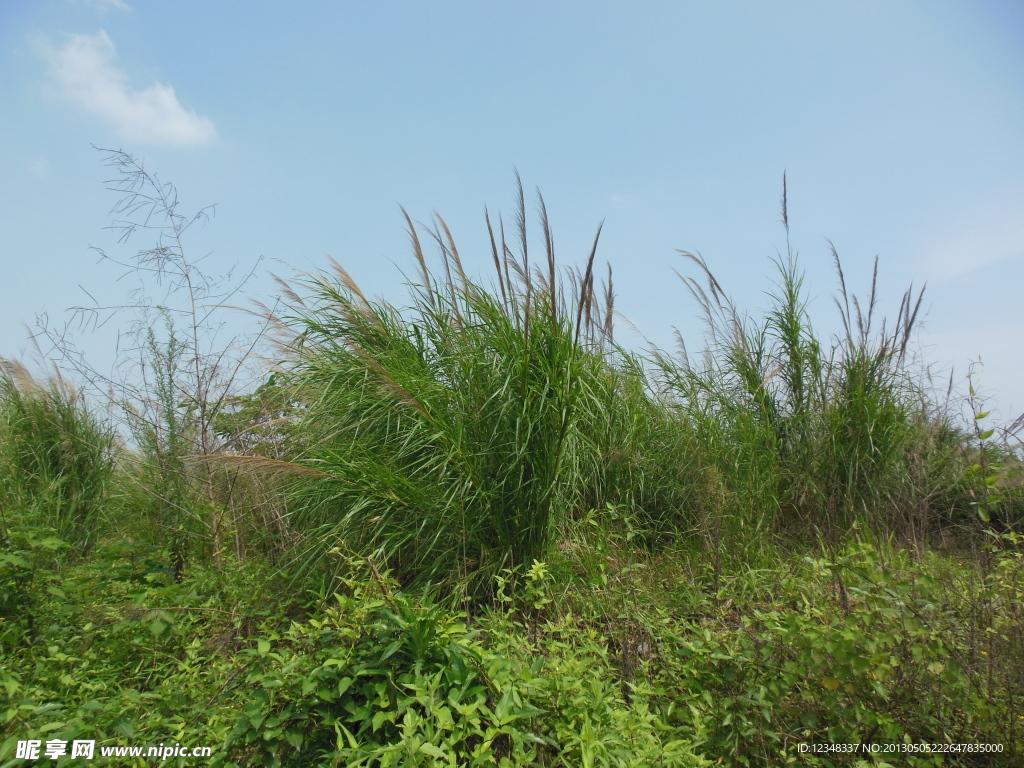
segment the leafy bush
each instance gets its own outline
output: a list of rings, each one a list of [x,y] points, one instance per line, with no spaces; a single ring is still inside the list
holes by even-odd
[[[8,519],[2,532],[0,556],[0,646],[36,642],[38,606],[47,593],[60,595],[57,553],[70,547],[67,543],[49,531]]]
[[[17,739],[94,739],[101,746],[166,742],[208,746],[225,737],[236,717],[231,707],[212,707],[219,686],[229,684],[236,667],[228,651],[237,644],[235,638],[252,630],[245,627],[278,612],[267,607],[267,589],[254,596],[262,581],[258,570],[250,567],[226,573],[195,567],[186,581],[176,583],[171,552],[146,544],[121,543],[98,548],[88,562],[56,569],[46,553],[56,542],[42,538],[35,548],[35,588],[21,592],[32,600],[23,610],[32,609],[34,635],[17,631],[26,625],[24,619],[5,617],[0,642],[0,756],[0,765],[11,766]],[[0,578],[7,576],[0,562]]]
[[[421,605],[400,594],[374,598],[357,585],[351,596],[341,597],[322,619],[292,625],[283,635],[258,640],[246,682],[256,689],[226,741],[235,759],[246,765],[258,760],[283,765],[307,765],[312,761],[358,766],[524,765],[534,761],[542,740],[531,733],[534,719],[542,712],[528,701],[535,684],[532,669],[520,670],[474,641],[465,626],[430,602]]]

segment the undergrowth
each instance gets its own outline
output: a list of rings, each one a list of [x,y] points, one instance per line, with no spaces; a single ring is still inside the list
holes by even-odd
[[[17,738],[96,739],[99,744],[176,742],[214,746],[214,765],[631,765],[854,765],[857,755],[804,755],[798,745],[824,742],[893,745],[962,743],[1000,744],[1002,753],[948,756],[876,752],[891,765],[1012,765],[1024,748],[1019,660],[1024,652],[1024,565],[1012,542],[989,548],[986,566],[930,554],[920,561],[890,545],[856,541],[826,557],[776,553],[771,566],[728,569],[714,590],[713,566],[693,553],[665,552],[653,557],[616,541],[597,562],[534,563],[512,596],[499,579],[495,605],[470,615],[444,607],[428,594],[405,593],[370,561],[350,562],[351,577],[319,609],[294,602],[270,573],[237,564],[222,572],[199,567],[177,584],[162,552],[124,545],[99,550],[95,562],[58,570],[50,557],[52,544],[22,545],[19,555],[33,560],[33,580],[25,587],[38,635],[31,641],[5,634],[2,680],[6,738],[0,747],[0,764],[8,765]]]

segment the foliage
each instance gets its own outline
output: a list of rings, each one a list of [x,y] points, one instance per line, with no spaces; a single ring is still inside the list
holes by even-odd
[[[7,740],[0,745],[0,766],[10,755],[16,738],[95,738],[102,744],[178,742],[216,746],[214,764],[465,765],[611,766],[702,765],[701,755],[723,765],[855,765],[855,755],[801,755],[799,743],[992,743],[1004,746],[989,764],[1012,764],[1024,751],[1024,726],[1013,703],[1024,697],[1022,616],[1024,612],[1024,567],[1012,540],[987,553],[988,566],[936,555],[919,562],[885,544],[854,543],[832,556],[772,555],[761,568],[724,565],[715,591],[713,565],[698,553],[664,552],[652,559],[623,536],[600,545],[604,556],[571,565],[534,563],[496,608],[472,617],[453,613],[427,596],[401,592],[368,561],[350,564],[351,577],[327,607],[308,612],[253,566],[192,570],[180,584],[174,580],[170,551],[141,543],[100,548],[89,563],[59,568],[49,552],[55,541],[25,539],[18,556],[34,556],[34,587],[5,559],[4,586],[20,581],[31,601],[36,637],[8,629],[0,646],[0,693]],[[900,755],[895,764],[943,765],[935,756]]]
[[[971,664],[967,643],[942,602],[942,590],[926,569],[884,567],[879,553],[869,546],[853,547],[834,559],[807,557],[800,577],[784,579],[772,605],[725,614],[723,623],[735,630],[691,632],[674,659],[665,661],[659,677],[665,687],[680,689],[692,712],[706,725],[708,753],[726,756],[736,765],[752,765],[808,758],[795,750],[799,743],[919,744],[924,743],[1006,743],[1001,733],[1015,728],[1002,704],[1010,690],[986,685],[978,667]],[[909,765],[939,765],[943,759],[937,756],[890,755]]]
[[[34,643],[36,639],[36,616],[40,602],[45,599],[45,593],[61,595],[57,565],[57,553],[70,546],[50,531],[8,520],[0,542],[3,546],[0,556],[0,628],[0,644]]]
[[[420,604],[399,593],[376,597],[350,581],[351,596],[338,596],[337,604],[321,619],[292,625],[285,633],[258,640],[251,653],[254,663],[245,681],[256,689],[227,740],[235,759],[247,765],[264,755],[263,762],[304,765],[311,760],[354,766],[524,765],[533,762],[543,741],[532,733],[533,722],[543,711],[529,703],[536,669],[518,669],[474,640],[466,627],[428,600]]]

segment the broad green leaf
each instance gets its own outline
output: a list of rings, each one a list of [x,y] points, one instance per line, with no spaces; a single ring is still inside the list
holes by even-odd
[[[419,751],[436,758],[443,759],[447,756],[444,751],[435,745],[428,742],[425,742],[419,746]]]

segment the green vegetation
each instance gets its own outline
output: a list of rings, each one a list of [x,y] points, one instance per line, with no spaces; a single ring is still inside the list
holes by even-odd
[[[581,270],[559,268],[542,199],[539,259],[531,250],[522,188],[510,239],[502,221],[487,221],[495,273],[489,280],[470,277],[443,219],[427,232],[441,254],[436,267],[422,248],[422,230],[407,219],[418,271],[406,305],[367,299],[341,265],[282,285],[282,307],[264,319],[278,330],[278,361],[255,388],[238,387],[246,362],[217,351],[206,328],[210,284],[187,258],[176,196],[125,154],[111,154],[132,203],[119,211],[167,219],[154,258],[184,304],[139,305],[137,374],[98,409],[56,374],[43,384],[18,363],[3,362],[0,389],[0,766],[15,766],[18,739],[96,739],[99,745],[212,746],[214,765],[507,766],[1017,765],[1024,757],[1024,565],[1018,528],[1024,519],[1014,428],[987,430],[973,389],[963,424],[952,400],[936,401],[910,345],[922,298],[906,292],[894,326],[876,318],[877,280],[864,303],[848,292],[837,255],[841,335],[825,340],[813,330],[794,253],[778,259],[778,286],[763,318],[740,314],[702,259],[687,255],[698,276],[683,278],[708,326],[700,354],[636,353],[614,343],[611,275],[599,286],[595,244]],[[891,750],[926,744],[999,745],[999,750],[933,754]],[[873,753],[805,752],[801,744],[874,744]]]

